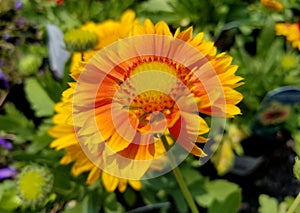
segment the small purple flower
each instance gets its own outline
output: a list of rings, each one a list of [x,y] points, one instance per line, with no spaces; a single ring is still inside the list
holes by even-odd
[[[11,38],[9,34],[8,33],[4,33],[2,37],[3,37],[3,39],[7,41],[8,40]]]
[[[0,146],[4,148],[4,149],[11,150],[12,149],[12,145],[11,142],[10,142],[7,140],[3,138],[0,138]]]
[[[3,66],[5,63],[2,61],[0,61],[0,66]]]
[[[22,4],[21,0],[17,0],[14,5],[14,8],[16,11],[22,9]]]
[[[0,168],[0,180],[10,178],[16,175],[17,174],[17,170],[15,168],[9,167],[3,167],[5,168]]]
[[[15,23],[17,27],[21,27],[25,25],[26,24],[26,20],[22,17],[21,17],[17,19]]]
[[[7,90],[9,87],[9,82],[7,78],[4,74],[2,70],[0,68],[0,89],[2,89]]]

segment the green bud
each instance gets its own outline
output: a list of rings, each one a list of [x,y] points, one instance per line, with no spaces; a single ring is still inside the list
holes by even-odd
[[[287,55],[283,57],[281,61],[281,67],[285,70],[289,70],[296,67],[297,63],[297,58],[295,56],[291,55]]]
[[[24,56],[23,56],[19,62],[18,67],[19,72],[25,76],[28,76],[37,73],[37,72],[39,68],[42,64],[42,58],[37,55],[33,54],[28,54]]]
[[[52,190],[53,180],[53,176],[51,172],[46,168],[38,165],[29,165],[25,167],[24,167],[21,172],[18,176],[17,183],[17,187],[18,193],[20,197],[24,204],[28,206],[35,207],[40,205],[43,204],[50,194],[51,190]]]
[[[98,37],[97,34],[89,31],[79,29],[75,29],[68,32],[64,35],[64,39],[66,46],[67,50],[68,50],[72,52],[83,52],[93,48],[93,47],[97,45],[98,41]]]

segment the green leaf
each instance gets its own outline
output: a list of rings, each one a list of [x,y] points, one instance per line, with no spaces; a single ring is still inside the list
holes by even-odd
[[[35,115],[38,117],[49,116],[53,115],[54,111],[53,106],[54,108],[54,102],[49,98],[48,94],[44,91],[42,87],[39,83],[35,78],[27,78],[25,82],[25,92],[28,100],[35,111]]]
[[[204,188],[206,192],[195,197],[196,202],[200,205],[204,207],[209,207],[213,205],[214,201],[217,201],[221,203],[226,202],[226,200],[231,194],[236,192],[240,192],[240,190],[239,186],[235,184],[225,180],[220,179],[218,180],[210,181],[206,182]]]
[[[134,191],[129,187],[128,187],[124,193],[124,195],[123,196],[126,202],[129,206],[133,206],[137,200],[137,197]]]
[[[293,130],[292,135],[293,140],[294,138],[295,144],[296,147],[295,147],[297,155],[300,156],[300,132],[298,131],[294,131]]]
[[[16,183],[14,181],[10,180],[6,180],[0,184],[0,212],[2,212],[2,208],[5,211],[11,211],[17,209],[21,204],[22,203],[20,198],[18,197],[16,188],[15,187]]]
[[[204,182],[204,179],[200,172],[196,169],[191,167],[189,164],[190,162],[191,164],[193,163],[192,161],[188,162],[189,158],[188,160],[187,158],[185,163],[184,161],[180,167],[180,169],[186,184],[189,186],[194,184],[196,183],[202,185],[200,182]],[[199,166],[199,162],[197,159],[197,163]]]
[[[44,123],[40,125],[38,130],[37,131],[37,132],[32,139],[31,144],[27,147],[26,151],[33,154],[39,152],[48,147],[50,143],[50,142],[54,139],[49,136],[48,131],[51,126],[50,122],[49,122],[46,120],[44,120]]]
[[[13,195],[12,193],[6,194],[4,195],[0,203],[1,209],[8,210],[14,210],[18,208],[21,204],[21,200],[18,196],[16,192]]]
[[[21,112],[16,109],[14,105],[8,102],[4,106],[5,115],[0,115],[0,129],[6,131],[4,132],[15,134],[17,138],[13,141],[16,143],[21,143],[28,140],[32,140],[31,139],[34,133],[34,125],[32,121],[27,119]]]
[[[12,210],[6,210],[0,207],[0,212],[3,213],[14,213],[14,211]]]
[[[272,40],[272,43],[268,44],[271,46],[269,47],[263,47],[267,49],[264,49],[259,51],[264,51],[264,55],[266,52],[266,55],[262,56],[260,56],[261,62],[260,67],[260,71],[261,71],[267,74],[269,73],[273,73],[272,74],[270,77],[273,79],[271,80],[277,80],[272,78],[272,77],[276,76],[274,73],[274,72],[278,67],[278,56],[281,50],[282,44],[281,40],[277,39],[278,40]],[[267,83],[266,86],[266,88],[273,86],[271,81],[262,81]],[[274,53],[275,52],[278,54],[274,55]],[[257,53],[260,54],[260,52]]]
[[[109,193],[104,202],[104,212],[107,213],[121,213],[125,212],[125,210],[123,206],[118,202],[115,194],[113,193]]]
[[[37,153],[31,153],[25,152],[22,150],[18,150],[11,152],[12,156],[14,160],[25,161],[31,162],[33,161],[37,163],[43,164],[52,165],[59,162],[59,158],[61,158],[61,153],[51,149],[44,149]]]
[[[280,205],[284,205],[288,208],[291,206],[295,199],[294,197],[288,196],[286,197],[285,197],[283,202],[281,203],[280,204]],[[298,206],[295,210],[295,212],[293,213],[300,213],[300,206]]]
[[[228,195],[224,201],[222,202],[220,202],[216,200],[210,206],[208,210],[208,213],[214,213],[218,212],[227,213],[236,213],[240,207],[241,201],[242,199],[241,194],[241,190],[237,190]]]
[[[60,101],[62,92],[66,89],[68,88],[68,82],[73,81],[70,76],[69,74],[69,70],[65,69],[64,73],[63,74],[63,79],[59,81],[58,81],[54,79],[52,74],[47,70],[44,75],[40,76],[37,76],[37,80],[44,90],[53,101],[56,102]],[[68,62],[65,67],[69,67],[70,66]]]
[[[97,191],[92,191],[94,192],[90,192],[87,196],[85,204],[85,208],[87,209],[87,213],[98,213],[100,210],[102,204],[102,200],[96,192]]]
[[[277,213],[278,211],[278,201],[274,198],[268,196],[268,195],[263,194],[259,196],[259,202],[260,206],[258,210],[259,212],[260,213],[268,213],[272,212],[273,213]]]
[[[149,0],[140,4],[141,9],[151,12],[163,11],[169,12],[173,12],[173,10],[169,3],[169,0]]]
[[[100,207],[101,203],[99,197],[93,193],[90,193],[86,195],[82,201],[78,202],[76,202],[75,206],[67,208],[61,213],[97,213],[100,211]]]
[[[265,22],[264,26],[261,32],[257,42],[257,52],[258,52],[260,56],[264,56],[265,54],[269,49],[272,45],[271,45],[275,36],[275,24],[273,19],[271,18],[273,17],[269,17]]]
[[[188,207],[185,199],[181,191],[178,189],[179,190],[174,190],[172,194],[171,195],[174,200],[176,207],[177,211],[183,213],[188,212]]]
[[[46,135],[39,135],[35,136],[31,144],[27,147],[26,152],[31,153],[39,153],[37,152],[41,151],[49,146],[49,144],[52,140],[50,136],[45,134]]]
[[[299,180],[300,180],[300,160],[298,156],[295,158],[295,162],[293,168],[293,172],[295,177]]]
[[[54,190],[60,194],[62,194],[67,195],[72,193],[73,192],[72,185],[72,179],[70,171],[70,166],[66,166],[60,165],[59,166],[54,168],[54,173],[53,171],[54,179],[53,186]],[[67,180],[69,181],[66,181]]]

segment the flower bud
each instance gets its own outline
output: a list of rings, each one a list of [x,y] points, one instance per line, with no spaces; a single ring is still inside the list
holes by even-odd
[[[68,32],[64,35],[64,42],[65,40],[67,50],[74,52],[82,52],[91,49],[98,43],[98,39],[97,34],[94,33],[89,31],[79,29],[75,29]]]
[[[17,189],[20,196],[20,197],[24,203],[26,205],[34,207],[39,205],[43,203],[49,195],[51,191],[53,182],[53,176],[47,168],[37,165],[29,165],[22,169],[22,170],[18,177],[17,184]]]

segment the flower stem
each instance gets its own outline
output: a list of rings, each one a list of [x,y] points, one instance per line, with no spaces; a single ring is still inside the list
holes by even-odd
[[[287,212],[288,213],[294,213],[300,202],[300,193],[299,193],[290,207]]]
[[[173,171],[175,177],[186,200],[186,201],[190,208],[192,213],[199,213],[198,209],[190,192],[186,184],[180,171],[179,167],[176,166],[176,162],[171,152],[169,155],[169,156],[171,163],[172,166],[175,166],[174,168]],[[164,134],[163,136],[162,134],[161,139],[166,150],[169,150],[170,148],[170,147]]]
[[[84,52],[81,52],[81,61],[84,62],[85,61],[84,58]]]

